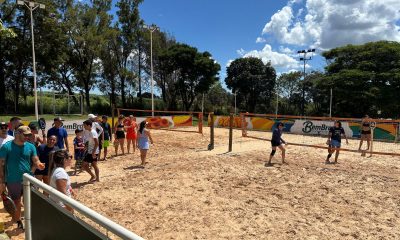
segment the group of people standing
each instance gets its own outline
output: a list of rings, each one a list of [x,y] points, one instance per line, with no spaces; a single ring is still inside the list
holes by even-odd
[[[345,131],[342,125],[341,121],[335,121],[334,126],[329,128],[328,139],[326,143],[328,146],[328,154],[325,161],[326,164],[337,163],[340,151],[342,137],[344,137],[346,141],[346,144],[348,144],[348,140],[346,136]],[[272,150],[270,154],[269,159],[265,164],[265,166],[272,166],[271,162],[276,152],[277,147],[281,150],[282,162],[284,165],[285,161],[285,154],[286,152],[285,145],[289,145],[286,141],[282,139],[282,137],[284,126],[283,122],[279,122],[274,130],[272,135],[271,142]],[[372,124],[371,120],[368,115],[365,115],[361,122],[360,133],[360,141],[358,151],[366,151],[370,149],[370,144],[372,136]],[[363,144],[363,140],[367,142],[367,150],[361,150]],[[335,152],[334,162],[331,162],[330,159]]]
[[[36,124],[22,125],[21,118],[13,117],[9,123],[0,122],[0,193],[7,191],[16,206],[16,210],[12,217],[20,229],[24,228],[21,219],[22,179],[23,174],[28,173],[47,184],[53,187],[68,196],[74,196],[74,192],[71,186],[71,181],[66,169],[71,166],[72,156],[69,152],[68,134],[63,125],[63,118],[55,117],[51,128],[47,132],[47,136],[43,129],[40,135]],[[76,129],[73,142],[74,148],[74,156],[76,161],[75,172],[81,168],[91,175],[89,182],[100,181],[100,171],[97,163],[101,153],[101,149],[104,149],[103,161],[107,159],[108,149],[113,138],[112,128],[107,121],[107,116],[98,117],[89,113],[88,119],[83,122],[83,129]],[[148,122],[144,121],[137,125],[132,115],[127,122],[121,114],[115,127],[114,144],[117,155],[118,145],[124,155],[124,145],[125,131],[128,144],[128,154],[132,144],[134,153],[136,146],[141,152],[141,165],[144,167],[149,144],[154,142],[149,131],[146,127]],[[68,211],[74,211],[68,206],[58,203]]]
[[[150,145],[150,143],[153,144],[153,140],[150,132],[147,128],[149,122],[143,121],[138,125],[136,122],[136,118],[132,115],[125,117],[124,115],[120,115],[114,127],[115,131],[115,141],[114,139],[115,154],[118,155],[118,150],[120,149],[123,156],[125,153],[125,149],[124,147],[126,138],[127,144],[127,153],[130,154],[131,145],[134,154],[137,147],[140,151],[141,160],[141,164],[143,167],[146,163],[147,150],[148,152]]]

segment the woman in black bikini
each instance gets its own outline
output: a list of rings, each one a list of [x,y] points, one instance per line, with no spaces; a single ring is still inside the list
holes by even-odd
[[[367,142],[367,149],[365,150],[369,150],[370,146],[371,136],[371,121],[368,115],[365,115],[363,119],[362,118],[361,127],[361,138],[358,151],[361,151],[361,148],[364,140],[368,141]]]
[[[118,118],[118,122],[114,125],[116,131],[115,132],[115,140],[114,144],[116,157],[118,154],[118,147],[121,146],[122,155],[124,155],[124,146],[125,136],[123,120],[125,119],[124,115],[120,115]]]

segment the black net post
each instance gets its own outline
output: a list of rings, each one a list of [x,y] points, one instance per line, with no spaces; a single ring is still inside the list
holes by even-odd
[[[210,142],[208,146],[208,150],[210,151],[214,149],[214,113],[212,112],[213,113],[209,113],[209,120],[208,124],[210,128]]]
[[[233,136],[233,127],[234,117],[234,113],[230,113],[229,128],[229,147],[228,152],[231,152],[232,150],[232,146],[233,140],[232,142],[233,138],[232,140]]]

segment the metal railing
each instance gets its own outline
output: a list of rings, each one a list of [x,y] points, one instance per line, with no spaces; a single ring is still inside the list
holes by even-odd
[[[58,201],[62,201],[64,203],[68,205],[80,213],[103,227],[114,234],[123,239],[136,240],[143,240],[143,238],[130,231],[118,224],[105,217],[75,200],[67,196],[50,186],[40,181],[34,177],[24,173],[23,178],[23,184],[24,188],[23,192],[24,196],[24,201],[25,233],[25,240],[32,240],[31,213],[31,192],[30,188],[32,183],[37,187],[44,190],[47,193],[53,198]]]

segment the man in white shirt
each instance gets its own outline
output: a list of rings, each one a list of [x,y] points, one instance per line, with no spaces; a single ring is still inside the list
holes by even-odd
[[[102,145],[104,141],[104,130],[102,126],[100,124],[98,120],[98,116],[97,116],[94,114],[88,114],[88,119],[92,121],[92,129],[95,129],[98,134],[99,146],[99,150],[98,157],[100,157],[102,148]]]
[[[85,130],[86,130],[84,136],[85,134],[84,140],[86,143],[87,152],[84,158],[83,163],[83,169],[88,172],[91,176],[89,182],[98,181],[99,181],[99,169],[97,164],[99,149],[99,145],[98,134],[94,128],[92,126],[93,124],[91,120],[87,120],[83,122],[83,126]],[[95,171],[94,175],[89,166],[90,163]]]
[[[0,125],[0,148],[6,143],[10,141],[14,140],[14,137],[7,134],[8,128],[8,124],[4,122],[1,122]]]

